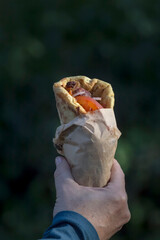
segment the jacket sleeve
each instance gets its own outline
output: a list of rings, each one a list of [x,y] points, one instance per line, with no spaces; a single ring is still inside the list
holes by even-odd
[[[71,211],[62,211],[57,214],[53,219],[52,225],[47,229],[43,235],[42,239],[61,240],[99,240],[98,234],[97,233],[95,229],[89,221],[81,215],[75,212]]]

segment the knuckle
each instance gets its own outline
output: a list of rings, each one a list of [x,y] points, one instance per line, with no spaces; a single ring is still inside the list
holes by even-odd
[[[115,203],[120,205],[121,206],[126,204],[127,202],[127,195],[124,193],[120,193],[116,195],[114,199],[114,201]]]
[[[121,194],[120,199],[121,204],[126,204],[127,202],[127,196],[124,192],[124,194]]]
[[[131,217],[131,214],[129,210],[128,210],[125,215],[125,221],[126,223],[130,221]]]
[[[122,223],[123,225],[129,222],[131,218],[131,214],[128,208],[128,205],[125,210],[122,212],[121,211],[122,217],[121,215],[122,219]]]
[[[120,222],[122,226],[128,222],[131,218],[131,214],[128,207],[128,201],[126,192],[119,192],[114,199],[114,206],[116,213],[119,218]]]
[[[122,211],[124,212],[120,211],[118,217],[119,215],[119,224],[121,227],[121,228],[127,223],[130,221],[131,217],[130,211],[129,210],[127,211]]]

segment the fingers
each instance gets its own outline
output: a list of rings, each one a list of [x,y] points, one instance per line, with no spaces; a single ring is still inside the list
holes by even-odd
[[[106,191],[108,186],[109,193],[113,193],[111,194],[112,198],[112,203],[114,203],[114,206],[116,210],[117,208],[117,212],[121,212],[121,216],[124,222],[122,223],[124,224],[129,221],[130,217],[130,212],[129,212],[127,200],[128,200],[127,195],[125,188],[125,177],[123,172],[119,164],[116,160],[114,160],[111,172],[111,176],[109,184],[106,187]],[[123,208],[123,212],[122,210]]]
[[[60,156],[58,156],[55,161],[56,163],[56,169],[54,174],[56,189],[61,189],[65,182],[69,180],[74,182],[73,178],[71,174],[70,168],[65,158]]]
[[[125,186],[125,182],[123,170],[121,168],[118,162],[116,162],[118,161],[114,159],[113,165],[111,171],[111,177],[109,183],[106,187],[109,185],[111,186],[112,184],[114,188],[122,189],[123,188],[124,190]]]

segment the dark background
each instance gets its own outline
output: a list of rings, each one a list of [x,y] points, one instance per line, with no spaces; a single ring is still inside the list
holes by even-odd
[[[101,1],[89,0],[35,0],[31,1],[17,0],[0,1],[0,102],[1,108],[0,131],[1,154],[0,167],[0,238],[4,240],[32,240],[40,238],[45,229],[49,226],[52,220],[52,210],[55,199],[55,192],[53,174],[55,168],[54,161],[56,154],[52,141],[56,129],[59,124],[52,87],[53,83],[66,76],[85,75],[91,78],[95,77],[110,82],[115,92],[116,100],[115,112],[119,128],[122,132],[116,156],[126,175],[126,185],[132,217],[131,221],[117,234],[112,239],[117,240],[160,240],[160,152],[159,148],[160,118],[160,82],[160,0],[136,0],[132,1],[124,0]]]

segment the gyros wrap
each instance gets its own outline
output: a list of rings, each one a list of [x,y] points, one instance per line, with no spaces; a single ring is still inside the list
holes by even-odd
[[[66,158],[71,168],[72,174],[76,182],[85,186],[102,187],[106,185],[110,177],[110,173],[117,145],[117,141],[121,133],[120,132],[117,127],[113,109],[114,105],[114,93],[110,84],[95,78],[93,79],[83,76],[76,76],[74,77],[68,77],[61,80],[53,85],[53,88],[56,100],[56,104],[61,124],[57,129],[54,140],[54,144],[58,152]]]

